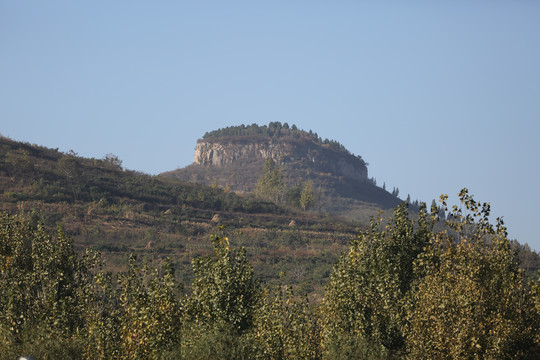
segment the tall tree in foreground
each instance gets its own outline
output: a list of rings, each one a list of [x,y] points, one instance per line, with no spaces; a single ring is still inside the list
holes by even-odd
[[[416,225],[409,218],[405,204],[401,204],[396,210],[394,216],[384,228],[380,221],[372,221],[371,229],[357,238],[352,244],[347,254],[341,257],[335,267],[328,285],[322,307],[322,319],[325,350],[328,358],[375,358],[398,357],[405,349],[405,336],[402,331],[407,320],[407,303],[411,294],[411,287],[415,278],[413,263],[428,242],[431,231],[431,224],[423,206]]]
[[[27,351],[36,346],[43,348],[48,347],[50,352],[55,353],[57,357],[72,356],[81,356],[69,352],[77,350],[73,335],[84,330],[84,295],[90,286],[91,276],[90,271],[95,263],[97,253],[88,252],[82,257],[77,256],[73,248],[72,240],[59,227],[55,236],[50,235],[37,215],[22,215],[14,216],[1,212],[0,217],[0,360],[4,356],[14,358],[18,351]]]
[[[373,222],[371,230],[353,242],[347,254],[341,257],[334,269],[321,309],[323,329],[323,348],[327,358],[355,358],[376,359],[380,358],[483,359],[522,359],[529,355],[540,334],[538,313],[535,309],[533,294],[520,269],[517,254],[512,249],[502,222],[499,218],[494,226],[489,221],[490,205],[476,202],[465,189],[460,192],[461,208],[455,205],[443,232],[433,233],[434,221],[442,221],[439,208],[433,206],[430,217],[422,205],[416,224],[411,221],[403,205],[398,208],[388,225],[384,226],[379,222]],[[442,196],[442,209],[447,212],[446,196]]]
[[[465,209],[454,208],[451,221],[446,224],[453,229],[453,233],[443,233],[432,236],[429,246],[415,264],[417,273],[423,275],[417,282],[412,306],[409,311],[409,322],[406,330],[409,347],[408,358],[467,359],[475,358],[490,359],[524,359],[529,352],[538,333],[538,315],[534,310],[533,299],[519,264],[517,254],[512,248],[501,219],[497,219],[495,227],[489,223],[490,207],[488,203],[480,204],[464,190],[458,194]],[[446,212],[446,197],[442,197],[443,207]]]
[[[213,235],[212,242],[214,246],[214,256],[195,258],[192,263],[195,276],[192,286],[193,290],[185,305],[185,334],[182,340],[182,354],[184,358],[195,359],[208,359],[231,358],[246,359],[253,358],[253,347],[249,342],[246,335],[253,327],[255,313],[259,305],[262,293],[259,282],[255,278],[253,268],[247,259],[245,249],[231,250],[228,237]]]
[[[306,299],[302,300],[293,294],[291,286],[279,286],[272,292],[268,291],[260,306],[257,310],[254,327],[251,336],[253,346],[256,350],[256,359],[320,359],[320,337],[321,333],[316,308],[310,306]]]

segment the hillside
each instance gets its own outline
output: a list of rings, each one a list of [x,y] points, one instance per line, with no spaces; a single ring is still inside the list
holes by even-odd
[[[331,268],[348,243],[363,226],[359,223],[349,223],[311,213],[307,214],[278,206],[272,203],[259,200],[250,195],[240,195],[213,187],[122,169],[120,159],[111,154],[102,159],[90,159],[79,157],[75,152],[63,153],[57,150],[15,141],[0,136],[0,209],[11,213],[26,212],[38,212],[50,229],[62,224],[68,234],[74,238],[76,248],[94,247],[103,253],[108,268],[114,271],[125,269],[129,253],[138,254],[150,262],[162,262],[165,257],[171,257],[177,266],[177,274],[185,284],[192,278],[191,261],[194,257],[211,253],[210,234],[221,232],[230,237],[235,245],[246,247],[259,277],[271,283],[279,281],[280,273],[285,273],[285,281],[300,286],[303,292],[322,291],[322,285],[328,278]],[[225,229],[220,230],[220,225],[226,225]]]
[[[376,185],[368,176],[367,164],[361,157],[353,155],[338,142],[326,139],[322,140],[316,133],[303,131],[275,121],[267,126],[254,125],[230,127],[207,133],[203,138],[198,140],[195,150],[193,163],[187,167],[165,173],[161,176],[210,185],[215,182],[220,186],[241,193],[248,193],[254,191],[264,165],[265,159],[272,158],[283,170],[286,186],[292,187],[301,182],[312,181],[316,189],[320,192],[321,200],[318,207],[320,211],[349,218],[367,221],[380,210],[391,209],[403,201]]]
[[[350,221],[314,212],[299,211],[260,200],[249,194],[238,195],[215,186],[207,186],[159,176],[153,176],[121,168],[121,160],[111,154],[102,159],[81,158],[75,152],[63,153],[57,150],[15,141],[0,136],[0,210],[12,213],[38,213],[48,228],[53,229],[60,224],[73,239],[78,252],[89,246],[102,252],[108,270],[117,271],[126,269],[129,254],[135,254],[152,264],[161,264],[167,256],[173,260],[180,283],[188,284],[192,278],[191,262],[196,256],[212,254],[212,247],[209,239],[211,234],[219,233],[230,238],[232,245],[245,247],[258,277],[268,284],[286,283],[294,285],[298,294],[309,294],[318,299],[335,263],[341,254],[360,231],[366,228],[366,222]],[[515,243],[528,274],[535,274],[538,268],[538,255],[527,248]]]

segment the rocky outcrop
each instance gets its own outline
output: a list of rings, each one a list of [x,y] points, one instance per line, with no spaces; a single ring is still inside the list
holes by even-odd
[[[375,185],[368,177],[367,165],[361,157],[353,155],[337,142],[329,140],[323,140],[315,133],[296,130],[269,133],[270,127],[258,127],[259,132],[245,133],[249,127],[242,127],[222,130],[212,133],[197,141],[193,163],[189,166],[162,174],[162,176],[208,185],[217,186],[240,194],[253,192],[261,176],[266,158],[271,158],[283,169],[285,188],[291,189],[300,184],[311,181],[319,196],[319,210],[333,214],[355,218],[361,213],[368,217],[376,215],[378,210],[396,207],[402,200]],[[229,132],[233,135],[223,135]]]
[[[270,157],[278,164],[296,164],[302,168],[306,168],[318,173],[328,173],[333,175],[361,181],[368,180],[367,166],[360,156],[354,156],[346,151],[333,149],[329,146],[311,141],[305,141],[289,139],[285,140],[259,139],[253,138],[249,142],[244,137],[236,141],[230,138],[225,141],[211,141],[199,140],[195,149],[194,164],[201,165],[211,165],[219,167],[259,161]]]
[[[195,148],[194,161],[195,164],[222,166],[228,165],[237,162],[250,162],[256,160],[265,159],[270,157],[277,162],[281,162],[290,154],[290,150],[286,148],[283,144],[271,144],[262,142],[252,143],[230,143],[208,142],[200,141]]]

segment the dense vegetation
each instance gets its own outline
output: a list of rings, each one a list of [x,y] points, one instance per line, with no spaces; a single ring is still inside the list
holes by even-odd
[[[100,269],[100,253],[89,250],[80,255],[75,252],[72,241],[61,228],[51,235],[38,216],[0,214],[0,359],[11,359],[23,353],[42,359],[134,359],[420,359],[536,359],[540,342],[540,282],[526,278],[501,220],[489,223],[490,205],[478,203],[465,190],[460,193],[461,206],[453,208],[446,221],[440,216],[442,210],[434,206],[428,213],[424,206],[414,222],[402,204],[387,223],[376,220],[353,241],[334,267],[321,304],[315,305],[294,294],[288,286],[269,288],[258,280],[243,248],[235,249],[233,239],[220,232],[212,237],[213,254],[194,258],[192,264],[195,276],[190,287],[185,287],[176,280],[172,258],[155,269],[132,256],[127,270],[116,275]],[[442,209],[448,210],[443,196]],[[444,231],[435,230],[442,222]]]
[[[289,126],[288,123],[281,124],[280,122],[270,122],[269,125],[260,126],[256,124],[235,126],[232,126],[204,133],[203,139],[207,140],[211,139],[233,137],[244,137],[257,135],[276,139],[280,138],[305,139],[315,142],[319,144],[324,144],[335,150],[337,150],[349,153],[347,149],[341,144],[335,140],[323,139],[315,132],[311,130],[307,131],[298,129],[295,125]]]
[[[72,152],[65,154],[56,150],[0,138],[0,209],[12,212],[38,212],[47,228],[54,228],[61,222],[67,235],[73,238],[75,249],[81,254],[88,246],[100,251],[106,268],[114,272],[127,270],[129,254],[136,254],[158,267],[166,257],[175,257],[175,276],[189,287],[194,275],[189,266],[191,258],[212,253],[212,246],[206,241],[211,234],[217,232],[220,224],[225,225],[224,234],[235,238],[237,244],[246,248],[257,275],[266,282],[277,284],[282,279],[295,286],[296,291],[320,299],[323,284],[328,281],[331,268],[351,237],[364,227],[359,223],[348,222],[293,209],[299,207],[301,190],[294,187],[284,207],[248,194],[240,196],[216,186],[205,186],[121,169],[121,160],[110,154],[103,159],[85,159]]]
[[[0,359],[10,359],[22,354],[35,355],[38,359],[79,358],[295,359],[378,358],[535,358],[539,340],[540,287],[537,278],[539,256],[525,245],[507,239],[502,223],[488,224],[489,206],[477,203],[463,191],[463,214],[459,207],[449,213],[445,203],[429,212],[408,214],[405,205],[398,208],[390,220],[375,220],[370,227],[304,211],[317,202],[312,184],[300,183],[284,190],[281,168],[269,162],[261,169],[258,195],[237,195],[217,186],[205,186],[123,170],[120,159],[110,153],[102,159],[85,159],[72,152],[68,153],[0,138],[0,202],[3,212],[0,217]]]
[[[262,174],[258,181],[255,191],[255,195],[260,198],[278,204],[285,204],[292,208],[306,210],[315,207],[319,200],[321,194],[316,194],[314,188],[313,181],[309,180],[304,184],[301,180],[292,186],[287,187],[284,180],[283,168],[276,164],[272,158],[267,158],[263,167]]]
[[[46,203],[73,203],[104,202],[117,204],[122,203],[144,203],[149,210],[167,206],[179,206],[221,211],[264,212],[276,213],[282,211],[271,203],[257,202],[250,198],[243,198],[216,188],[207,187],[196,184],[164,179],[134,171],[123,170],[119,158],[109,153],[102,159],[88,159],[77,156],[73,151],[65,154],[59,151],[13,141],[5,138],[0,138],[0,176],[4,192],[1,198],[2,202],[14,203],[22,201],[42,201]]]

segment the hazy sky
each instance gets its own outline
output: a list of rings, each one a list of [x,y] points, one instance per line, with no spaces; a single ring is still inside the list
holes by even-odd
[[[491,202],[494,216],[504,216],[510,235],[540,251],[538,208],[540,203],[540,1],[248,1],[6,1],[0,1],[0,133],[11,138],[67,151],[71,149],[86,157],[102,158],[106,153],[118,154],[126,168],[154,174],[191,164],[197,138],[210,130],[233,125],[279,121],[317,132],[321,137],[337,140],[369,163],[369,175],[388,188],[399,187],[401,197],[430,201],[442,193],[455,194],[464,186],[481,201]]]

